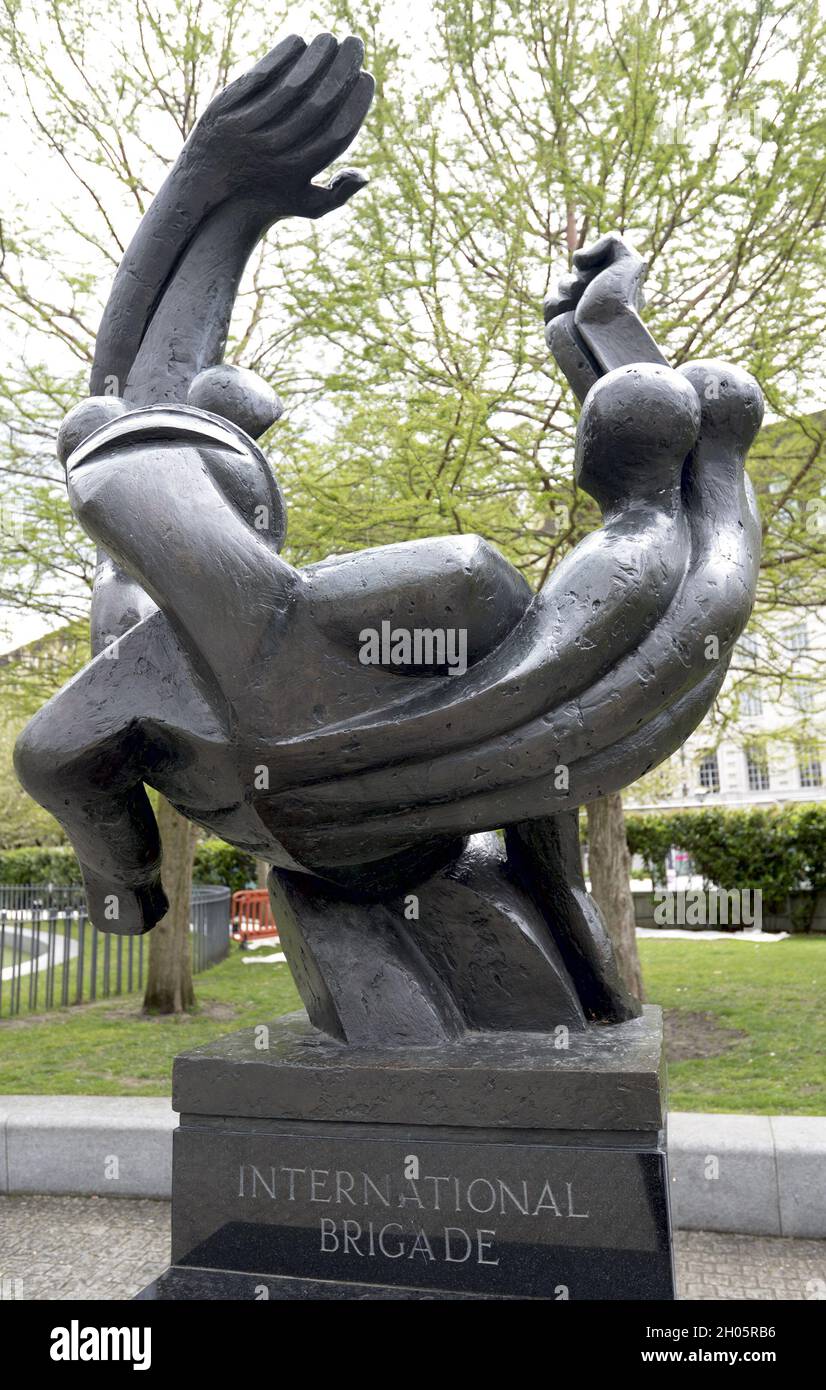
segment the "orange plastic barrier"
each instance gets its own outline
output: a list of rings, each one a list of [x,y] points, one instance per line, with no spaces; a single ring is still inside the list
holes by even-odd
[[[273,938],[277,943],[279,936],[277,925],[273,916],[268,893],[266,889],[236,891],[232,899],[232,939],[243,943],[251,939]]]

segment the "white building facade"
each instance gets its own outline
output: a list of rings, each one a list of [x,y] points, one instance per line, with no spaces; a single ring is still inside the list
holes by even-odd
[[[748,807],[793,802],[812,802],[826,799],[826,609],[791,614],[766,637],[747,635],[740,640],[719,701],[719,710],[711,714],[666,765],[630,787],[624,799],[628,809],[647,810],[711,806]]]

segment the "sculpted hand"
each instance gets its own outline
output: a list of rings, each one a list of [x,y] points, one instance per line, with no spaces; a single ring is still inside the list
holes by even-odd
[[[573,256],[574,272],[561,277],[554,292],[548,295],[543,306],[545,322],[560,314],[575,311],[575,322],[603,322],[628,309],[639,311],[643,306],[642,286],[647,268],[643,259],[616,233],[609,233],[599,239],[592,247],[579,250]]]
[[[642,288],[647,268],[643,259],[615,232],[601,237],[591,248],[584,248],[574,253],[574,273],[561,277],[555,292],[547,297],[543,306],[548,345],[553,348],[557,338],[553,321],[561,315],[573,313],[573,323],[582,342],[603,373],[619,366],[645,361],[665,364],[665,359],[639,318],[638,312],[643,306]]]
[[[616,233],[610,233],[600,238],[591,248],[584,248],[573,255],[574,265],[582,286],[575,312],[575,321],[578,325],[597,322],[604,323],[629,310],[638,312],[643,306],[642,286],[647,273],[646,262]]]
[[[212,100],[145,215],[122,260],[98,332],[90,388],[96,396],[109,390],[109,380],[117,379],[122,394],[141,346],[154,323],[159,333],[181,335],[180,313],[194,342],[204,326],[219,324],[225,311],[230,313],[236,280],[256,240],[278,219],[292,215],[316,218],[346,202],[366,181],[354,171],[340,171],[327,187],[311,181],[346,150],[358,132],[373,98],[374,78],[361,70],[363,43],[351,36],[340,44],[329,34],[320,34],[308,45],[297,36],[288,38]],[[220,238],[228,248],[208,315],[199,310],[201,329],[186,306],[173,305],[169,324],[158,315],[187,255],[220,256]],[[165,342],[159,349],[164,362],[172,351]],[[181,278],[178,286],[184,301],[190,292]],[[214,343],[206,350],[215,357]]]
[[[215,97],[193,131],[187,149],[188,177],[201,172],[205,178],[223,184],[223,195],[259,196],[270,203],[275,216],[297,215],[316,218],[346,202],[367,180],[353,170],[342,171],[326,187],[312,183],[312,179],[342,154],[353,141],[370,107],[374,90],[374,78],[360,69],[364,53],[362,41],[350,36],[339,44],[331,34],[320,34],[308,45],[296,35],[284,40],[249,71]]]

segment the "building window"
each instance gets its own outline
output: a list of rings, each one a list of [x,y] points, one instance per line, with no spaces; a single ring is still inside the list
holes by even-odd
[[[792,685],[791,695],[794,706],[799,712],[806,712],[810,711],[814,708],[815,702],[814,690],[810,684],[800,681],[794,681]]]
[[[765,791],[770,789],[770,778],[767,758],[764,750],[757,747],[752,747],[745,750],[749,790],[754,791]]]
[[[698,765],[699,784],[702,789],[716,793],[720,791],[720,783],[718,761],[716,753],[711,753],[702,757]]]
[[[809,647],[808,631],[806,622],[805,621],[788,630],[788,645],[791,652],[796,653],[804,652],[808,651]]]
[[[823,786],[822,768],[819,748],[816,744],[800,745],[797,751],[798,770],[801,788],[819,788]]]
[[[745,716],[760,716],[763,712],[763,703],[762,692],[758,686],[752,686],[742,691],[740,699],[740,713]]]

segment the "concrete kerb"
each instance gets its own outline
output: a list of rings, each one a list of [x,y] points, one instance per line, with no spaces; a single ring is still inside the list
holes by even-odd
[[[168,1197],[171,1189],[172,1133],[178,1121],[167,1098],[152,1098],[62,1096],[0,1096],[0,1124],[2,1131],[0,1170],[0,1191],[143,1197]]]
[[[669,1115],[668,1143],[673,1221],[677,1228],[774,1236],[826,1238],[826,1117],[776,1117],[676,1112]],[[166,1098],[58,1096],[0,1096],[0,1192],[169,1198],[171,1189],[172,1135],[178,1119]]]

